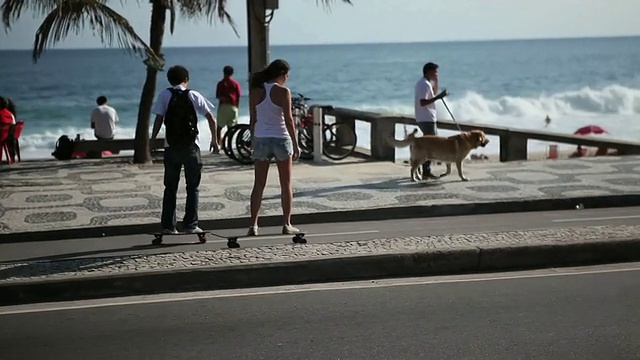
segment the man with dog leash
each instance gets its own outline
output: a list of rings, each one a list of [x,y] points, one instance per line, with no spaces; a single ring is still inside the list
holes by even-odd
[[[418,81],[415,86],[414,109],[415,118],[418,126],[424,135],[437,135],[436,101],[443,99],[448,95],[445,89],[437,95],[438,87],[438,65],[429,61],[423,67],[423,76]],[[430,178],[433,179],[439,178],[431,173],[431,161],[426,161],[422,167],[422,179]]]

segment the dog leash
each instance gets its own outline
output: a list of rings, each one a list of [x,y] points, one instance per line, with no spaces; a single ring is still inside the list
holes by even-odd
[[[450,116],[451,116],[453,120],[460,132],[463,132],[459,125],[458,124],[454,116],[450,110],[444,98],[441,99],[441,100],[443,103]]]

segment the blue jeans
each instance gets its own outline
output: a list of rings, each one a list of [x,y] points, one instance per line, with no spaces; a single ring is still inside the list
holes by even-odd
[[[424,136],[425,135],[437,135],[437,126],[435,122],[417,122],[417,124]],[[430,169],[431,162],[432,161],[428,160],[422,165],[423,175],[422,174],[423,178],[424,179],[426,175],[431,174],[431,167]]]
[[[166,147],[164,151],[164,190],[161,220],[163,229],[170,230],[176,230],[176,200],[181,171],[184,165],[187,196],[183,224],[184,229],[195,229],[198,225],[199,186],[201,179],[202,163],[200,149],[195,143],[187,148],[176,148]]]
[[[260,137],[252,139],[252,155],[255,161],[256,160],[270,161],[272,157],[277,161],[282,161],[287,160],[287,158],[293,155],[293,144],[290,138]]]

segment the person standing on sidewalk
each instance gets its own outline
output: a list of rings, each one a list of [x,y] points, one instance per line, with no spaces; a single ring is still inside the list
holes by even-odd
[[[189,72],[184,66],[176,65],[168,69],[167,78],[171,86],[160,92],[152,111],[156,115],[151,138],[155,140],[164,122],[165,128],[164,173],[164,189],[161,220],[164,234],[176,234],[176,207],[177,193],[182,167],[184,168],[187,195],[183,223],[184,231],[188,233],[199,233],[203,231],[198,225],[199,186],[201,179],[202,163],[200,149],[197,143],[198,132],[198,113],[208,119],[212,142],[216,140],[216,120],[212,112],[213,105],[198,92],[187,88],[189,81]],[[217,141],[213,147],[218,148]]]
[[[253,236],[258,235],[258,216],[267,179],[270,165],[270,160],[274,158],[278,169],[281,189],[281,201],[283,212],[283,234],[294,234],[300,231],[291,225],[291,219],[293,195],[292,184],[292,173],[293,161],[298,159],[300,152],[298,145],[296,131],[292,114],[292,102],[290,90],[284,86],[289,76],[290,67],[288,63],[280,58],[272,62],[263,70],[252,75],[251,80],[250,105],[250,126],[252,138],[252,155],[254,159],[254,182],[250,201],[251,223],[248,235]]]
[[[418,126],[424,135],[437,135],[437,126],[436,101],[442,99],[448,95],[445,89],[440,94],[436,95],[438,88],[438,65],[429,61],[423,67],[423,76],[417,82],[415,86],[414,114]],[[433,179],[439,178],[431,173],[431,161],[426,161],[422,167],[422,179],[430,178]]]
[[[222,129],[226,127],[227,131],[237,123],[238,115],[239,102],[241,95],[241,88],[239,83],[232,77],[234,73],[234,68],[228,65],[223,68],[223,79],[217,83],[216,94],[219,104],[217,111],[217,118],[218,122],[217,135],[218,144],[221,144],[222,133]]]

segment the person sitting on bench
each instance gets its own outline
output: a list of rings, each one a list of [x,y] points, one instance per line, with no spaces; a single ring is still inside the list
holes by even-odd
[[[114,138],[115,130],[115,123],[119,121],[118,115],[115,109],[107,104],[107,99],[104,95],[97,98],[96,102],[98,106],[94,108],[91,114],[91,128],[94,129],[94,134],[97,140],[111,140]]]

